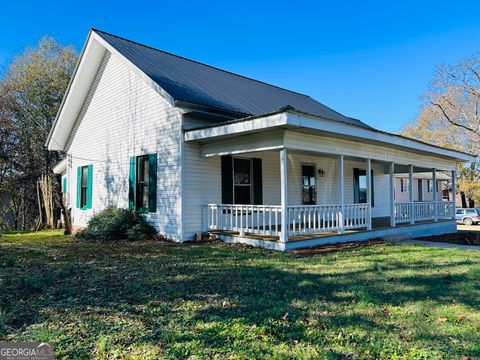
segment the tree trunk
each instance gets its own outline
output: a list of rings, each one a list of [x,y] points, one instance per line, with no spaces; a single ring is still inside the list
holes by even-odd
[[[465,195],[466,194],[462,191],[461,193],[460,191],[461,198],[462,208],[467,208],[467,203]]]
[[[67,235],[71,235],[72,233],[71,214],[64,201],[64,197],[62,196],[61,187],[57,185],[55,187],[54,185],[55,196],[55,200],[59,206],[63,215],[64,219],[64,228],[65,226],[64,234]]]

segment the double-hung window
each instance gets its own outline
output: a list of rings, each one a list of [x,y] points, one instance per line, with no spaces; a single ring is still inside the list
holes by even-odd
[[[315,166],[313,165],[302,164],[302,204],[307,205],[312,205],[316,204],[316,183]]]
[[[149,156],[147,155],[137,157],[136,174],[137,178],[136,185],[136,202],[135,209],[139,211],[146,212],[148,211],[148,203],[149,185]]]
[[[262,175],[262,160],[258,158],[250,158],[226,156],[222,156],[221,161],[222,199],[222,204],[262,204],[263,198]]]
[[[150,212],[156,212],[156,196],[157,174],[157,154],[149,154],[130,158],[129,198],[129,208],[145,213]]]
[[[409,192],[409,179],[400,179],[401,191],[402,193]]]
[[[91,165],[87,165],[85,166],[81,166],[77,168],[77,208],[84,210],[92,208],[92,188],[93,166]]]
[[[234,204],[251,204],[252,186],[251,177],[251,159],[241,158],[234,158],[233,160],[234,168],[233,178],[234,194]]]
[[[354,168],[354,201],[356,204],[361,203],[367,203],[367,185],[366,170]],[[371,206],[374,207],[374,181],[373,170],[371,170]]]

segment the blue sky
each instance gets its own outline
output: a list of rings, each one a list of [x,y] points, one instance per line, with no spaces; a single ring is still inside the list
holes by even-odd
[[[64,44],[72,44],[81,49],[89,28],[93,27],[209,64],[307,94],[346,115],[358,118],[382,130],[397,132],[406,123],[414,119],[421,103],[419,98],[426,90],[435,66],[442,63],[450,63],[480,51],[480,1],[365,1],[267,2],[242,0],[234,2],[176,1],[110,1],[48,1],[11,1],[3,3],[0,18],[0,65],[4,66],[12,56],[21,51],[24,46],[33,44],[44,34],[52,35]]]

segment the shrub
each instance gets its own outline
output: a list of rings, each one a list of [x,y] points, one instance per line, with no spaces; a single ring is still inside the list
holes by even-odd
[[[132,241],[148,239],[154,236],[156,231],[145,219],[142,215],[132,210],[108,207],[91,218],[86,228],[81,231],[77,234],[77,238],[89,240],[104,240],[109,241],[114,240],[127,239]]]

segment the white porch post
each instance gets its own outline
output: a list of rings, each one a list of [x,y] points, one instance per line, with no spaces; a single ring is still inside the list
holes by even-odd
[[[434,208],[434,221],[437,221],[438,219],[437,208],[437,187],[436,170],[434,167],[432,170],[432,192]]]
[[[410,224],[414,224],[415,221],[414,216],[414,211],[413,192],[413,165],[410,164],[409,167],[409,189],[408,187],[409,195],[409,205],[410,209],[409,213],[410,219]]]
[[[340,155],[339,162],[339,195],[340,211],[338,217],[338,230],[340,234],[344,233],[344,155]]]
[[[452,176],[451,184],[452,188],[452,199],[454,207],[455,210],[456,206],[456,172],[455,170],[451,172]],[[454,217],[455,219],[455,216]]]
[[[281,184],[281,226],[280,241],[286,243],[288,240],[289,225],[288,212],[288,183],[287,160],[287,150],[283,148],[280,152],[280,162]]]
[[[372,230],[372,197],[371,186],[372,182],[371,175],[371,159],[367,158],[369,159],[366,159],[366,194],[367,198],[366,200],[369,205],[367,223],[367,230]]]
[[[389,166],[389,171],[390,203],[390,221],[391,227],[395,227],[396,226],[395,217],[395,188],[394,167],[394,163],[390,161]]]

